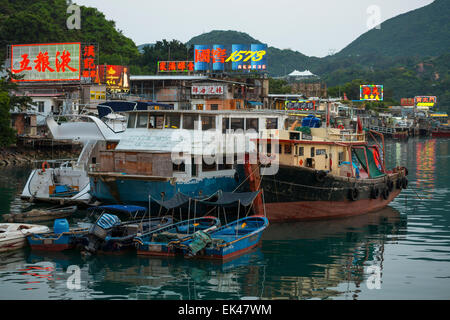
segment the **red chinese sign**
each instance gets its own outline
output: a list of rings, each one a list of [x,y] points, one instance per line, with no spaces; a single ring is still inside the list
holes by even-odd
[[[83,54],[83,67],[82,76],[85,78],[91,78],[95,79],[97,75],[97,67],[95,62],[96,56],[95,46],[93,45],[86,45],[85,47],[84,45],[82,56]]]
[[[401,101],[401,106],[414,106],[414,98],[401,98],[400,103]]]
[[[16,75],[22,76],[22,79],[12,81],[49,81],[80,80],[80,43],[61,43],[59,44],[43,44],[11,45],[11,72]]]
[[[158,72],[193,72],[194,70],[194,62],[192,61],[161,61],[159,62],[158,63]]]

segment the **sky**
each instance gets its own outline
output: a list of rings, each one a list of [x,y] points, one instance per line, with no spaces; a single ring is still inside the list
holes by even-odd
[[[75,4],[93,7],[104,13],[108,20],[115,20],[117,28],[137,44],[152,43],[163,39],[170,40],[174,39],[185,42],[200,34],[214,30],[233,30],[247,33],[254,38],[273,47],[295,50],[307,55],[321,57],[338,52],[362,34],[382,22],[395,16],[430,4],[434,0],[274,0],[193,0],[189,1],[177,0],[158,1],[152,0],[74,0]]]

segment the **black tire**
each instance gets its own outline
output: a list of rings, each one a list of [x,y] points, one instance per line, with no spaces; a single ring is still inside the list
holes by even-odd
[[[398,178],[396,181],[396,188],[398,189],[402,189],[403,185],[403,178]]]
[[[403,190],[404,189],[406,189],[408,185],[408,179],[405,177],[404,176],[402,183]]]
[[[315,174],[315,178],[317,182],[322,182],[324,181],[326,176],[327,176],[327,173],[325,171],[321,170],[320,171],[316,171]]]
[[[351,188],[353,189],[349,189],[349,193],[348,195],[350,200],[354,201],[358,199],[359,195],[359,190],[356,188]]]
[[[376,186],[372,188],[371,191],[371,198],[373,199],[377,199],[379,197],[380,193],[379,188],[378,190],[378,186],[377,188]]]
[[[392,192],[394,187],[394,184],[392,180],[388,179],[387,182],[386,187],[387,185],[387,189],[390,191],[388,192]]]
[[[386,187],[382,192],[382,198],[385,200],[387,200],[389,196],[390,193],[388,189]]]

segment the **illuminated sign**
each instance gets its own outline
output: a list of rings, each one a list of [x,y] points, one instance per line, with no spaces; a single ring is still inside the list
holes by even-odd
[[[401,106],[414,106],[414,98],[401,98]]]
[[[52,44],[37,44],[15,45],[11,45],[11,72],[16,75],[23,76],[23,78],[15,81],[61,81],[80,80],[81,58],[81,43],[54,43]]]
[[[422,107],[433,107],[436,103],[437,99],[436,96],[417,96],[414,98],[414,102],[415,106]]]
[[[83,45],[82,56],[82,77],[85,78],[90,78],[95,80],[97,75],[96,55],[96,50],[94,45],[85,45],[84,47]]]
[[[315,101],[305,100],[299,100],[295,101],[285,101],[285,110],[300,110],[304,111],[315,110]]]
[[[378,101],[382,101],[383,99],[383,85],[360,85],[360,100]]]
[[[98,78],[96,82],[99,84],[106,84],[108,89],[129,89],[129,71],[128,67],[124,66],[116,65],[98,65]]]
[[[224,93],[224,87],[219,85],[193,85],[191,89],[191,94],[194,95],[219,95]]]
[[[159,61],[158,64],[158,72],[190,72],[194,71],[194,62],[192,61]]]
[[[226,71],[230,70],[235,71],[256,71],[262,72],[267,70],[267,44],[252,44],[248,45],[240,44],[234,44],[230,46],[215,44],[217,45],[194,45],[194,67],[195,71],[206,71],[210,70],[215,71]]]

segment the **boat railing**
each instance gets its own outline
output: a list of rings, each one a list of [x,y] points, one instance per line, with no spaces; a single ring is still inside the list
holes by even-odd
[[[77,160],[76,158],[65,158],[67,159],[62,159],[42,160],[35,160],[32,162],[34,170],[35,169],[41,169],[44,167],[45,169],[50,168],[68,168],[72,167],[76,164]]]
[[[329,133],[329,136],[330,140],[335,141],[351,142],[364,141],[365,139],[365,133],[356,133],[342,130],[341,132],[337,133]]]

